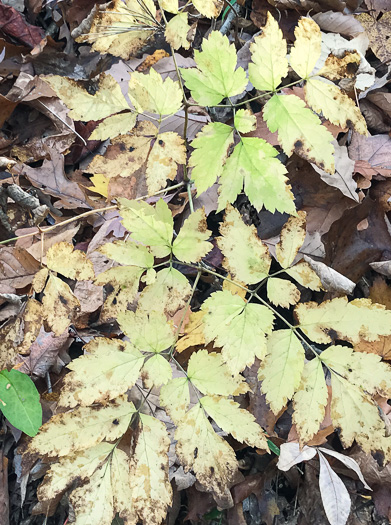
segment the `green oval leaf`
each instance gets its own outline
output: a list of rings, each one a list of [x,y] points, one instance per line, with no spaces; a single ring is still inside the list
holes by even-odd
[[[42,408],[39,399],[39,394],[33,382],[30,377],[16,370],[13,369],[9,372],[3,369],[0,373],[0,408],[4,415],[12,425],[21,430],[29,436],[35,436],[42,423]]]

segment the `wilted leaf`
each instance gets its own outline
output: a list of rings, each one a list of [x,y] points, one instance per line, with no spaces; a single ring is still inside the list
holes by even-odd
[[[299,443],[292,442],[290,443],[283,443],[280,448],[280,454],[277,466],[280,470],[285,471],[285,472],[289,470],[295,465],[300,463],[311,459],[315,456],[317,452],[316,448],[305,446],[301,448]]]
[[[306,234],[306,230],[305,226],[306,222],[306,215],[304,211],[299,211],[296,217],[290,217],[281,230],[280,239],[279,243],[276,246],[276,254],[278,262],[283,268],[287,268],[291,266],[299,250],[303,244]]]
[[[321,54],[321,46],[322,36],[318,25],[310,18],[303,18],[298,21],[298,25],[295,29],[295,43],[290,52],[290,64],[299,76],[304,79],[308,78]]]
[[[232,205],[227,205],[224,221],[220,228],[220,232],[222,236],[218,238],[218,245],[225,257],[223,264],[226,269],[231,273],[232,277],[241,281],[247,284],[253,284],[261,281],[268,275],[271,262],[271,258],[267,248],[258,237],[256,229],[253,225],[246,225],[243,221],[238,210],[236,210]]]
[[[115,398],[124,393],[135,384],[144,361],[142,354],[128,342],[97,337],[85,346],[86,354],[72,361],[67,367],[73,372],[66,375],[59,399],[59,405],[72,408],[77,405],[88,406],[95,402],[104,402]]]
[[[129,105],[122,93],[119,85],[111,75],[101,74],[97,91],[95,95],[91,95],[83,87],[75,81],[64,76],[59,76],[53,75],[42,77],[48,83],[70,110],[69,115],[72,119],[86,121],[93,120],[97,121],[124,110],[129,110]]]
[[[215,433],[205,414],[204,410],[199,403],[188,412],[178,424],[175,436],[177,441],[176,452],[179,460],[184,467],[186,471],[192,470],[201,484],[206,488],[215,492],[219,495],[224,495],[229,482],[233,480],[233,477],[238,467],[236,458],[234,452],[227,442]]]
[[[267,295],[269,300],[272,304],[287,308],[297,303],[300,299],[300,292],[296,286],[291,282],[287,280],[282,279],[273,277],[268,279],[267,284]]]
[[[84,280],[91,280],[95,278],[92,262],[88,260],[84,252],[74,249],[73,245],[65,242],[61,242],[54,245],[49,249],[46,255],[46,263],[48,268],[71,279]]]
[[[172,498],[172,489],[168,477],[168,450],[170,442],[164,423],[151,416],[140,414],[140,426],[137,433],[137,443],[131,461],[130,491],[138,517],[145,523],[160,523],[165,517]]]
[[[136,410],[133,404],[127,401],[125,395],[104,406],[98,407],[81,407],[69,412],[54,415],[49,422],[42,426],[38,435],[29,443],[28,452],[52,456],[50,457],[63,456],[92,447],[103,440],[114,441],[123,435],[127,429],[133,415]]]
[[[380,335],[391,335],[391,311],[386,310],[384,306],[372,302],[368,299],[356,299],[349,303],[346,297],[342,297],[327,301],[318,305],[312,302],[298,305],[295,310],[301,328],[310,339],[318,343],[328,343],[335,339],[347,340],[353,343],[359,342],[361,338],[370,341],[376,341]]]
[[[69,326],[72,322],[77,311],[80,307],[80,303],[66,283],[57,277],[51,274],[45,288],[42,303],[44,310],[45,321],[50,330],[54,332],[57,336],[61,335]]]
[[[156,8],[152,0],[144,0],[141,4],[134,0],[127,0],[125,3],[120,0],[114,0],[110,6],[106,6],[103,11],[96,10],[92,25],[88,34],[76,38],[77,42],[93,41],[92,50],[102,53],[109,53],[127,60],[136,53],[144,44],[157,28],[156,15]]]
[[[177,14],[177,15],[170,20],[166,26],[165,35],[167,42],[172,45],[175,50],[181,47],[185,49],[189,49],[191,43],[188,39],[188,34],[191,28],[188,24],[188,16],[187,12]]]
[[[318,450],[319,461],[320,465],[319,480],[319,486],[321,494],[323,506],[328,519],[331,525],[345,525],[349,516],[351,503],[349,494],[344,484],[337,474],[332,469],[330,465],[322,453]]]
[[[175,178],[179,164],[184,164],[186,159],[186,152],[183,140],[177,133],[169,132],[160,134],[154,124],[148,121],[138,123],[137,127],[128,135],[122,135],[111,140],[111,144],[103,156],[96,155],[86,170],[91,173],[103,175],[109,178],[108,194],[112,191],[112,183],[116,177],[130,179],[124,182],[127,191],[126,195],[132,197],[140,197],[146,193],[153,194],[166,186],[167,179],[171,180]],[[115,196],[123,196],[123,193]]]

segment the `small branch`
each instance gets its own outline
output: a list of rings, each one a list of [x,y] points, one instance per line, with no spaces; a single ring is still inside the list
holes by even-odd
[[[38,228],[39,232],[34,232],[2,241],[0,241],[0,245],[8,244],[8,243],[33,236],[39,233],[43,234],[48,233],[54,230],[59,227],[66,225],[78,220],[97,213],[103,213],[109,211],[114,210],[118,208],[117,204],[114,205],[88,211],[76,216],[59,223],[53,224],[55,225],[45,228]],[[136,201],[142,200],[165,193],[171,190],[176,189],[185,185],[186,183],[182,182],[159,191],[151,195],[145,195],[141,197],[135,198]]]

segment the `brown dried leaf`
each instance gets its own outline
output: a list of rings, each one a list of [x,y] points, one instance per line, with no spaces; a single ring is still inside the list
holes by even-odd
[[[22,248],[14,247],[2,247],[0,250],[0,293],[9,293],[11,287],[12,290],[23,288],[31,283],[40,266],[37,260]]]
[[[91,208],[86,196],[80,187],[76,182],[71,182],[66,176],[64,170],[64,157],[56,151],[52,149],[50,152],[51,160],[45,159],[41,167],[37,168],[32,168],[26,165],[16,165],[14,171],[18,170],[18,173],[25,176],[34,186],[51,195],[59,199],[54,205],[57,208],[64,208],[68,209],[81,208]]]

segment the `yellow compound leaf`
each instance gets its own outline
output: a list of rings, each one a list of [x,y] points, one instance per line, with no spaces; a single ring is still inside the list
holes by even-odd
[[[209,354],[207,350],[201,350],[192,354],[189,361],[187,373],[187,377],[194,386],[204,394],[219,395],[227,396],[230,395],[237,395],[245,393],[250,389],[241,375],[233,376],[227,366],[224,362],[221,355],[213,352]]]
[[[178,13],[178,0],[162,0],[160,3],[161,8],[164,9],[164,10],[174,14]]]
[[[271,99],[265,104],[263,115],[271,132],[278,131],[278,139],[285,153],[289,156],[294,152],[310,162],[314,163],[322,169],[329,173],[333,174],[335,170],[333,157],[334,149],[331,143],[334,140],[332,134],[322,125],[320,120],[305,104],[300,98],[294,95],[273,95]]]
[[[88,481],[88,482],[72,492],[70,499],[76,518],[76,524],[91,523],[93,522],[102,525],[111,525],[113,519],[115,515],[113,504],[113,489],[111,481],[111,469],[104,465],[98,468]]]
[[[175,114],[182,107],[182,92],[180,86],[179,81],[174,81],[168,76],[163,82],[163,77],[152,68],[151,68],[148,74],[136,72],[131,75],[128,94],[131,101],[134,105],[137,111],[141,113],[146,112],[161,115],[159,116]]]
[[[337,345],[328,348],[320,354],[320,359],[329,368],[346,379],[351,383],[371,394],[376,394],[389,398],[391,395],[391,367],[386,363],[381,362],[381,357],[375,354],[359,353],[350,348]]]
[[[132,232],[131,235],[134,240],[151,247],[153,254],[158,257],[165,257],[171,253],[171,245],[173,234],[173,220],[171,212],[166,203],[160,198],[154,207],[142,201],[130,201],[123,198],[118,199],[120,206],[120,213],[123,219],[122,222],[125,228]]]
[[[217,18],[219,15],[224,4],[222,0],[195,0],[193,3],[194,7],[203,15],[209,18]]]
[[[116,448],[111,459],[111,481],[113,489],[113,505],[114,509],[125,522],[131,524],[136,523],[137,519],[135,515],[135,504],[131,487],[132,465],[130,457],[122,450]]]
[[[190,49],[190,40],[188,39],[188,35],[190,28],[188,24],[188,12],[178,14],[169,21],[166,27],[165,32],[165,36],[168,43],[176,50],[182,47],[185,49]]]
[[[207,228],[206,217],[204,208],[199,208],[186,219],[173,244],[173,254],[181,261],[191,263],[199,262],[214,246],[206,240],[211,236],[211,232]]]
[[[44,311],[45,320],[49,329],[54,332],[57,336],[61,335],[69,326],[71,324],[76,313],[80,307],[80,303],[67,284],[57,277],[51,274],[45,288],[42,302]]]
[[[300,383],[300,380],[304,365],[304,350],[301,343],[292,330],[286,329],[276,331],[268,336],[266,357],[261,364],[258,375],[260,380],[263,380],[261,390],[266,395],[266,399],[274,413],[278,414],[281,409],[286,405],[288,400],[292,398]]]
[[[200,105],[211,106],[218,104],[225,98],[240,94],[246,87],[248,83],[245,72],[242,67],[236,68],[237,59],[235,46],[229,43],[229,39],[218,31],[212,31],[207,39],[204,39],[202,43],[202,52],[195,51],[195,60],[198,68],[181,69],[181,73],[185,81],[187,88],[190,89],[193,97]]]
[[[118,313],[118,322],[122,330],[130,339],[133,345],[139,350],[147,354],[147,358],[142,369],[142,376],[147,387],[158,386],[165,384],[172,378],[172,369],[167,359],[159,354],[164,350],[169,349],[175,342],[175,337],[171,326],[167,321],[166,316],[161,312],[152,311],[148,312],[139,309],[135,312],[127,311]]]
[[[264,306],[256,304],[248,304],[242,298],[227,291],[219,291],[212,294],[203,304],[201,309],[206,312],[204,319],[204,330],[206,342],[215,341],[217,346],[222,347],[222,356],[228,367],[233,374],[238,374],[247,366],[251,366],[255,358],[263,359],[266,351],[266,334],[271,333],[274,317],[270,310]]]
[[[195,182],[197,189],[197,195],[199,195],[215,183],[216,179],[221,176],[222,172],[227,156],[229,147],[233,142],[233,129],[224,123],[212,122],[203,127],[191,144],[194,149],[189,160],[189,167],[192,167],[191,177]]]
[[[159,387],[167,383],[172,377],[172,370],[170,364],[166,358],[158,354],[156,354],[146,359],[142,371],[142,378],[146,388]]]
[[[63,456],[92,447],[103,440],[114,441],[123,435],[127,429],[132,417],[136,410],[133,404],[127,401],[127,396],[122,396],[102,407],[81,407],[69,412],[55,415],[41,427],[40,431],[31,441],[28,448],[28,452],[52,456],[50,457]]]
[[[270,302],[277,306],[280,306],[284,308],[288,308],[292,305],[296,304],[300,299],[300,292],[296,286],[292,283],[290,281],[278,278],[269,278],[267,282],[267,295]]]
[[[97,121],[124,110],[129,110],[129,105],[122,93],[120,86],[111,75],[102,74],[99,79],[98,89],[94,96],[89,94],[82,85],[73,80],[66,77],[54,75],[45,76],[44,79],[56,93],[70,110],[69,117],[75,120],[79,120],[88,121],[93,120]]]
[[[85,280],[92,280],[95,276],[92,262],[88,260],[85,253],[79,250],[75,250],[72,244],[65,242],[61,242],[55,244],[49,248],[46,255],[47,267],[51,270],[61,274],[70,279]]]
[[[188,322],[184,328],[184,334],[178,341],[176,345],[176,350],[180,353],[184,351],[184,350],[193,346],[201,345],[205,345],[205,340],[203,326],[203,318],[206,312],[200,311],[196,312],[191,312],[189,318]]]
[[[269,451],[266,436],[261,427],[256,423],[253,415],[246,410],[239,408],[239,404],[232,400],[217,396],[205,396],[199,402],[209,415],[222,430],[232,435],[235,439],[241,443],[246,443],[251,446],[260,448],[260,449]]]
[[[258,237],[256,229],[254,225],[245,225],[238,210],[228,204],[226,211],[224,221],[220,228],[220,232],[222,236],[218,238],[218,245],[225,257],[222,265],[229,271],[233,278],[241,281],[247,284],[254,284],[261,281],[268,275],[271,263],[271,259],[268,249]]]
[[[317,357],[304,365],[300,386],[293,398],[293,408],[294,406],[293,421],[296,426],[301,445],[309,442],[318,431],[321,423],[325,415],[325,408],[328,398],[328,393],[323,370],[322,363]]]
[[[295,43],[291,50],[290,57],[290,63],[292,67],[300,77],[304,79],[308,78],[321,54],[321,45],[322,37],[319,26],[317,25],[315,21],[309,18],[301,18],[298,23],[298,25],[295,29]]]
[[[343,128],[354,128],[359,134],[367,135],[368,133],[366,122],[358,107],[355,105],[354,101],[345,94],[335,85],[324,80],[320,77],[316,77],[308,80],[304,88],[306,101],[311,108],[318,113],[322,113],[332,123]]]
[[[255,130],[257,125],[256,122],[256,118],[254,114],[249,110],[240,109],[235,113],[234,120],[234,125],[236,130],[240,133],[248,133]]]
[[[332,394],[331,409],[331,416],[334,426],[340,429],[340,438],[344,447],[350,447],[355,439],[364,451],[368,453],[372,450],[377,450],[381,439],[385,434],[385,428],[384,423],[380,417],[377,407],[364,392],[341,377],[332,372],[331,377]]]
[[[34,277],[32,284],[33,290],[37,293],[41,293],[45,287],[50,272],[47,268],[43,268],[37,272]]]
[[[167,321],[166,317],[163,313],[155,311],[147,312],[139,309],[135,312],[129,311],[122,312],[118,317],[118,322],[122,330],[130,339],[133,345],[140,351],[154,354],[159,353],[168,348],[175,342],[175,338],[172,327]]]
[[[116,241],[112,243],[107,243],[100,247],[98,251],[110,258],[121,264],[147,269],[153,266],[154,259],[152,255],[145,246],[129,241]]]
[[[249,78],[254,87],[263,91],[275,91],[281,82],[288,74],[287,45],[277,22],[270,12],[268,12],[267,21],[260,36],[255,37],[254,42],[250,46],[251,57],[252,61],[249,65]]]
[[[104,11],[97,10],[92,24],[89,33],[81,36],[76,39],[79,42],[93,42],[92,50],[102,53],[108,53],[126,60],[135,55],[143,46],[148,38],[157,30],[156,13],[156,9],[153,0],[145,0],[139,3],[137,0],[128,0],[124,2],[121,0],[114,0],[110,5],[104,8]]]
[[[382,335],[391,335],[391,310],[386,310],[383,305],[373,303],[368,299],[356,299],[349,303],[346,297],[341,297],[319,304],[312,302],[300,304],[295,309],[295,313],[300,324],[300,327],[311,340],[318,343],[329,343],[334,339],[346,340],[352,343],[357,343],[362,339],[369,341],[375,341]]]
[[[95,284],[102,286],[108,284],[111,286],[110,291],[107,296],[100,317],[106,320],[113,318],[117,318],[118,313],[127,310],[129,304],[133,302],[137,296],[139,285],[139,280],[146,269],[133,266],[121,266],[112,268],[100,274],[95,280]]]
[[[144,523],[157,524],[161,523],[166,516],[168,507],[172,501],[172,489],[168,477],[168,450],[171,443],[164,424],[155,418],[141,413],[139,428],[137,432],[137,443],[132,458],[130,488],[136,512],[140,521]]]
[[[113,448],[112,454],[104,464],[100,466],[85,484],[73,491],[70,498],[76,517],[76,524],[84,524],[91,523],[91,519],[96,523],[103,525],[111,525],[116,513],[128,524],[134,524],[138,521],[135,513],[130,485],[131,473],[129,456],[123,451],[117,448]]]
[[[185,416],[178,424],[175,434],[175,439],[177,440],[176,451],[179,460],[184,467],[186,471],[192,470],[196,476],[198,481],[209,491],[213,491],[220,496],[227,494],[228,490],[227,486],[233,480],[238,468],[236,457],[234,452],[227,442],[215,433],[205,414],[202,406],[198,402]]]
[[[112,444],[102,442],[95,446],[79,452],[73,455],[59,458],[58,462],[51,465],[45,476],[43,483],[39,487],[37,493],[39,501],[50,501],[76,481],[83,481],[88,480],[103,463],[116,446]]]
[[[144,361],[142,354],[128,342],[97,337],[85,346],[86,354],[72,361],[67,367],[73,371],[65,377],[63,386],[60,394],[59,405],[73,408],[77,405],[88,406],[95,402],[105,402],[115,398],[124,393],[135,384]]]
[[[174,423],[177,424],[183,419],[188,409],[190,401],[190,396],[188,382],[188,380],[185,376],[173,379],[161,387],[160,394],[160,402]]]
[[[285,272],[303,286],[311,290],[318,291],[322,290],[322,284],[319,277],[307,262],[301,261],[292,267],[285,270]]]
[[[293,262],[301,246],[303,245],[306,233],[306,213],[302,211],[298,211],[297,217],[290,217],[281,230],[280,239],[279,243],[276,246],[276,254],[279,264],[284,268],[288,268]]]
[[[119,135],[126,134],[135,127],[137,115],[135,112],[129,113],[129,112],[125,114],[122,113],[113,115],[107,118],[96,127],[90,136],[88,140],[104,140],[113,138]]]
[[[130,178],[129,185],[138,188],[143,188],[146,183],[149,194],[153,194],[166,186],[167,179],[173,180],[177,174],[178,166],[186,162],[186,149],[182,138],[176,132],[170,132],[159,134],[157,128],[149,121],[139,122],[137,127],[128,135],[121,135],[113,139],[105,155],[96,155],[88,167],[88,172],[103,175],[110,179],[117,176]]]
[[[185,276],[177,270],[173,268],[167,268],[160,271],[156,274],[156,279],[154,283],[147,286],[142,292],[139,299],[138,308],[148,312],[159,307],[159,311],[163,311],[169,315],[173,315],[179,310],[184,307],[191,294],[191,286]]]

